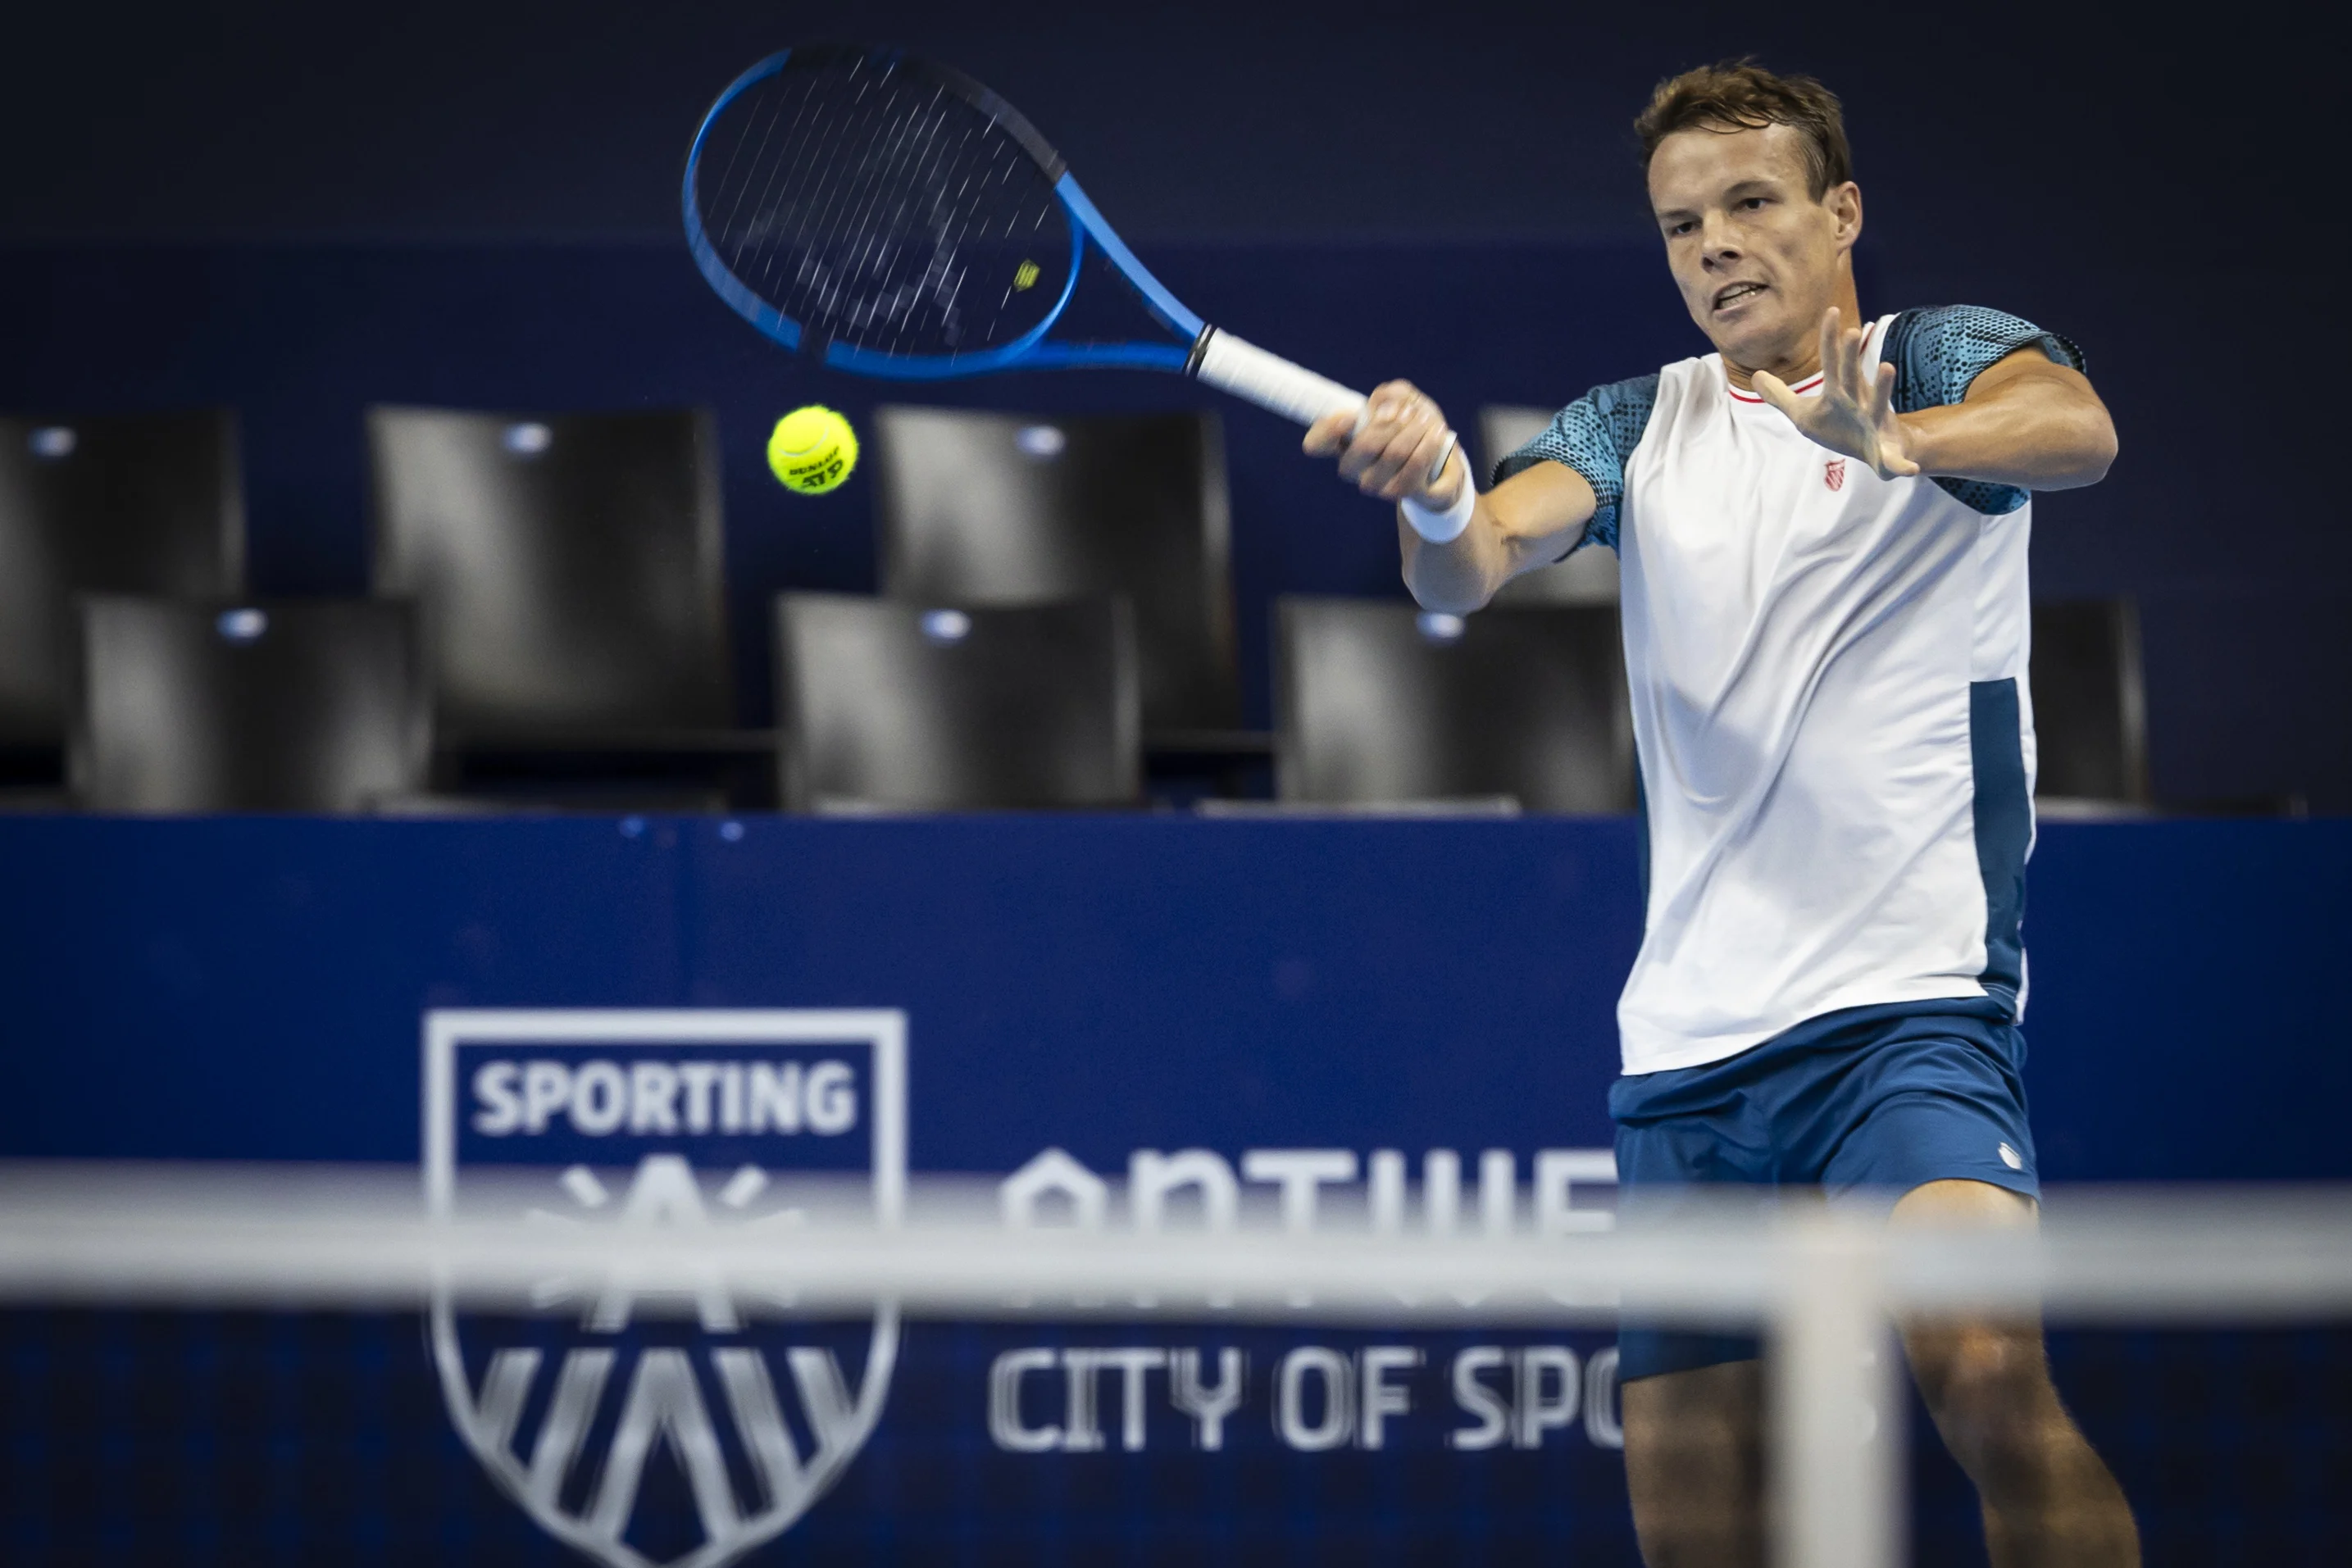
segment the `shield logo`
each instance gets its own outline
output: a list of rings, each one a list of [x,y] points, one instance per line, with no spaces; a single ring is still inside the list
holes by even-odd
[[[1826,487],[1832,492],[1842,491],[1846,473],[1846,460],[1842,456],[1826,461],[1823,476]]]
[[[624,1276],[542,1281],[526,1314],[463,1313],[446,1293],[432,1302],[431,1341],[445,1402],[457,1430],[498,1485],[545,1531],[610,1568],[722,1568],[790,1529],[846,1469],[878,1423],[898,1347],[898,1316],[886,1304],[860,1322],[811,1322],[784,1301],[748,1299],[718,1278],[654,1312]],[[906,1020],[896,1010],[433,1010],[425,1015],[425,1176],[428,1208],[437,1216],[479,1211],[480,1192],[509,1204],[521,1192],[528,1220],[562,1226],[752,1226],[791,1246],[795,1191],[866,1182],[880,1223],[900,1218],[906,1182]]]

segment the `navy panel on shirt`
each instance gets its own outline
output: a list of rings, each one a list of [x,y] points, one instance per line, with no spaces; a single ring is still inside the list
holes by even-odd
[[[1974,788],[1973,822],[1978,859],[1987,897],[1986,968],[1979,977],[1989,994],[2005,1000],[2014,1013],[2022,983],[2021,923],[2024,904],[2025,866],[2032,829],[2030,799],[2022,757],[2021,705],[2015,678],[1971,683],[1969,694],[1970,737]]]

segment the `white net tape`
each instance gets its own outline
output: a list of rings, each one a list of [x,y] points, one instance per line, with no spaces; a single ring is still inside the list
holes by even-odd
[[[1885,1568],[1899,1560],[1896,1445],[1856,1440],[1858,1405],[1879,1432],[1896,1431],[1891,1325],[1897,1317],[2037,1312],[2075,1324],[2305,1322],[2352,1316],[2352,1195],[2338,1189],[2075,1191],[2055,1195],[2039,1232],[1891,1229],[1870,1211],[1813,1206],[1692,1211],[1667,1224],[1555,1236],[1438,1236],[1402,1229],[1176,1228],[1142,1232],[1082,1226],[1009,1227],[992,1193],[963,1183],[916,1183],[886,1223],[871,1204],[821,1186],[802,1195],[786,1225],[668,1227],[536,1216],[495,1188],[457,1215],[426,1215],[412,1171],[48,1166],[0,1170],[0,1301],[378,1306],[454,1297],[479,1306],[526,1305],[551,1277],[620,1279],[649,1302],[673,1291],[682,1307],[715,1285],[817,1313],[894,1303],[905,1312],[947,1318],[1167,1316],[1274,1321],[1608,1322],[1630,1301],[1650,1319],[1763,1324],[1773,1347],[1777,1561],[1816,1568]]]

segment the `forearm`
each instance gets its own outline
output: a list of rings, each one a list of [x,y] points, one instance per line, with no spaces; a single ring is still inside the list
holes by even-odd
[[[1427,609],[1464,614],[1483,607],[1511,576],[1562,559],[1581,537],[1597,507],[1596,494],[1582,475],[1558,462],[1541,461],[1477,497],[1469,524],[1459,537],[1443,544],[1429,542],[1399,517],[1404,580],[1416,601]]]
[[[1422,538],[1399,513],[1398,524],[1404,580],[1414,600],[1425,609],[1465,614],[1483,607],[1512,573],[1512,560],[1486,497],[1481,497],[1465,530],[1457,538],[1442,545]]]
[[[1405,382],[1391,382],[1376,389],[1362,417],[1339,410],[1310,425],[1301,446],[1310,455],[1339,455],[1340,478],[1363,493],[1396,503],[1403,579],[1416,600],[1427,609],[1457,613],[1477,611],[1516,572],[1563,558],[1580,538],[1598,505],[1596,492],[1583,475],[1558,461],[1537,461],[1483,494],[1477,492],[1468,460],[1436,405]],[[1415,509],[1434,540],[1413,527],[1408,509]],[[1465,521],[1460,509],[1465,496],[1471,507]]]
[[[2103,479],[2117,451],[2113,422],[2087,383],[2065,371],[2066,380],[2054,375],[2017,378],[1980,397],[1974,393],[1960,402],[1899,416],[1909,441],[1909,456],[1927,475],[2013,486],[2031,490],[2059,490],[2090,486]]]

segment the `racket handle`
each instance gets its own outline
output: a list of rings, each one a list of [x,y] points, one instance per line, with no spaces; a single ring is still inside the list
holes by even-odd
[[[1361,413],[1368,402],[1366,396],[1216,328],[1206,327],[1194,349],[1192,372],[1199,380],[1303,425],[1339,411]]]

